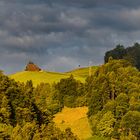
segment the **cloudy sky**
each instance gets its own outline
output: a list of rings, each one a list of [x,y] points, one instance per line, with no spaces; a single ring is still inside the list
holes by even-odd
[[[30,60],[37,64],[42,68],[46,70],[63,72],[76,68],[79,64],[82,66],[87,66],[90,60],[92,63],[92,65],[98,65],[103,63],[104,53],[108,50],[114,48],[117,44],[121,44],[125,46],[130,46],[136,42],[140,42],[140,0],[0,0],[0,67],[4,72],[8,74],[23,70],[25,68],[25,64]]]

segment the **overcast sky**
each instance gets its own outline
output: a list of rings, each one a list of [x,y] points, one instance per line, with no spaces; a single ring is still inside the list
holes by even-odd
[[[37,64],[43,69],[51,71],[57,71],[62,72],[70,70],[75,68],[79,65],[84,66],[88,66],[89,61],[91,61],[93,65],[98,65],[104,63],[104,53],[108,50],[114,48],[117,44],[121,44],[125,46],[130,46],[136,42],[140,42],[140,0],[0,0],[0,67],[6,74],[12,73],[23,70],[25,68],[25,64],[29,61],[32,61]]]

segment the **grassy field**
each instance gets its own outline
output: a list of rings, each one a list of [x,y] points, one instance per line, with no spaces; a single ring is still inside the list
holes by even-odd
[[[55,122],[57,127],[58,127],[62,130],[64,130],[68,127],[70,127],[73,133],[78,136],[81,140],[86,140],[86,139],[91,137],[92,135],[91,136],[91,131],[88,121],[86,114],[88,110],[88,108],[86,107],[70,108],[65,107],[62,111],[62,112],[59,113],[55,115],[54,122]]]
[[[80,140],[110,140],[107,138],[96,136],[92,136],[92,132],[90,127],[86,113],[87,113],[88,109],[87,107],[83,107],[71,108],[65,107],[62,111],[56,114],[54,118],[54,121],[57,127],[58,127],[63,131],[68,127],[70,127],[73,133],[78,136],[79,139],[80,137]]]
[[[78,76],[86,78],[89,74],[89,67],[83,67],[85,68],[80,68],[73,70],[69,72],[66,73],[68,74],[73,74],[74,76]],[[97,66],[92,66],[91,69],[91,74],[94,74],[95,70],[99,67]]]
[[[34,84],[34,86],[35,86],[40,83],[42,82],[46,83],[50,83],[51,84],[55,82],[59,82],[60,80],[60,79],[64,78],[68,78],[71,74],[74,75],[74,76],[76,80],[81,80],[79,81],[84,82],[89,73],[89,69],[88,67],[86,68],[82,68],[78,69],[68,72],[64,73],[50,72],[43,71],[37,72],[32,72],[26,71],[18,72],[9,76],[11,78],[17,80],[15,81],[26,82],[28,80],[32,80]],[[94,72],[97,67],[95,66],[92,67],[92,72]]]
[[[41,72],[36,72],[22,71],[24,72],[19,72],[15,74],[8,76],[11,78],[17,80],[15,81],[26,82],[28,80],[32,80],[35,86],[40,83],[42,82],[46,83],[50,83],[51,84],[55,82],[59,82],[60,80],[60,79],[64,78],[68,78],[70,76],[67,74],[61,73],[47,72],[43,71]],[[86,80],[82,77],[74,76],[76,79],[82,81],[80,82],[84,82]]]

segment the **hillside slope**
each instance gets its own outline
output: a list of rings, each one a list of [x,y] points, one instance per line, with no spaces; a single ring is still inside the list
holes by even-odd
[[[24,72],[19,72],[15,74],[8,76],[11,78],[16,80],[17,81],[21,82],[25,82],[29,80],[32,80],[34,85],[36,86],[38,84],[42,82],[46,83],[50,83],[51,84],[55,82],[59,82],[60,80],[60,79],[64,78],[68,78],[70,76],[67,74],[60,73],[46,72],[44,71],[40,72],[36,72],[22,71]],[[82,77],[74,76],[76,79],[82,81],[80,82],[84,82],[86,80]]]
[[[89,125],[86,113],[87,113],[88,109],[87,107],[81,107],[73,108],[69,108],[65,107],[62,111],[62,112],[56,114],[54,120],[55,123],[57,127],[58,127],[62,130],[64,130],[68,127],[70,127],[73,133],[77,135],[80,139],[84,139],[84,140],[91,137],[92,136],[91,133],[92,133]]]
[[[32,80],[35,86],[40,83],[42,82],[46,83],[50,83],[51,84],[55,82],[59,82],[60,80],[60,79],[64,78],[68,78],[71,74],[75,77],[76,80],[80,80],[81,82],[85,82],[85,80],[89,74],[89,68],[87,67],[85,68],[81,68],[73,70],[69,72],[64,73],[52,72],[41,71],[39,72],[26,71],[18,72],[9,76],[11,78],[16,80],[17,81],[21,82],[25,82],[29,80]],[[93,74],[97,67],[97,66],[93,66],[92,68],[92,72]]]
[[[73,74],[74,76],[78,76],[86,78],[89,74],[89,67],[84,67],[82,68],[75,69],[66,73],[69,74]],[[92,66],[91,69],[91,74],[94,74],[95,70],[99,67],[97,66]]]
[[[56,126],[60,128],[63,132],[66,128],[70,127],[73,133],[78,136],[79,139],[80,137],[80,140],[109,140],[108,138],[96,136],[92,136],[92,132],[87,116],[88,108],[86,107],[80,107],[72,108],[64,107],[62,111],[56,114],[55,115],[54,119],[52,120],[55,122]]]

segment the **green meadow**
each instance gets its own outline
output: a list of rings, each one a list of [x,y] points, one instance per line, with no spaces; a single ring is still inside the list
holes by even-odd
[[[51,84],[55,82],[57,83],[58,82],[62,79],[67,78],[72,74],[76,80],[80,80],[81,82],[85,82],[85,80],[89,74],[89,68],[87,67],[85,68],[81,68],[73,70],[69,72],[64,73],[52,72],[43,71],[37,72],[26,71],[18,72],[9,76],[10,78],[15,79],[15,80],[20,82],[24,82],[24,83],[29,80],[32,80],[34,85],[35,86],[43,82],[44,83],[49,83]],[[92,69],[92,73],[94,73],[94,72],[97,67],[98,66],[93,66]]]
[[[89,71],[90,71],[89,67],[84,67],[82,68],[74,69],[74,70],[67,72],[67,74],[71,74],[75,76],[79,76],[85,78],[89,75]],[[94,74],[95,70],[99,67],[97,66],[92,66],[91,69],[91,74]]]

